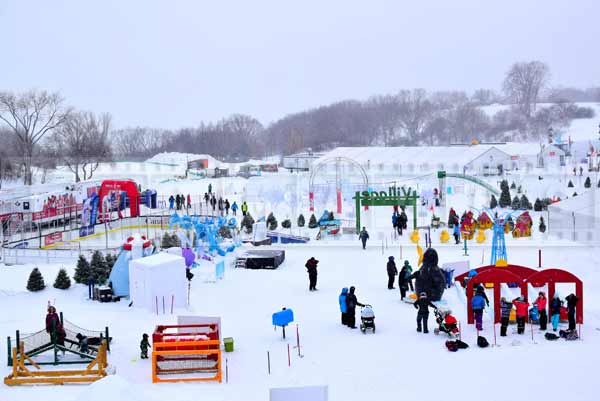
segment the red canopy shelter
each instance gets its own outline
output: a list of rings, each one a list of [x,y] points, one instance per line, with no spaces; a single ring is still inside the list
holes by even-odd
[[[581,324],[583,321],[583,284],[581,280],[571,273],[560,269],[550,268],[552,269],[546,269],[535,273],[527,278],[527,282],[531,283],[535,287],[539,287],[548,284],[548,298],[549,300],[553,299],[555,292],[555,283],[574,283],[576,287],[576,291],[575,295],[579,298],[576,309],[576,322]],[[523,294],[527,298],[527,287],[525,287]]]
[[[492,269],[485,269],[474,276],[469,280],[466,288],[467,302],[467,320],[469,324],[474,324],[474,319],[472,305],[472,299],[474,295],[473,286],[477,283],[493,283],[494,299],[494,322],[496,323],[500,322],[500,283],[518,283],[521,289],[522,294],[527,291],[527,286],[525,280],[509,270],[505,268],[494,268]]]

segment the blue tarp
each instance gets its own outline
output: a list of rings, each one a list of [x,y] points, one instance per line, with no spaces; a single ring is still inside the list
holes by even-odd
[[[122,296],[126,297],[130,295],[129,292],[129,265],[130,251],[122,250],[113,267],[110,275],[109,280],[112,284],[113,292],[115,296]]]

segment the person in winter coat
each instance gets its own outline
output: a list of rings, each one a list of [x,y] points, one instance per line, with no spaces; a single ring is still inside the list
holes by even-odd
[[[142,359],[148,359],[148,349],[150,345],[148,338],[148,334],[144,333],[142,337],[142,339],[140,343],[140,348],[141,352],[140,357]]]
[[[191,207],[191,197],[189,193],[187,196],[187,209],[190,209]]]
[[[209,183],[208,188],[208,193],[211,194],[212,194],[212,185],[213,184]]]
[[[224,206],[223,200],[220,196],[217,203],[218,207],[219,213],[222,217],[223,214]]]
[[[481,283],[477,283],[474,285],[475,289],[475,294],[477,294],[481,295],[484,299],[487,307],[489,307],[489,300],[485,292],[485,290],[482,284]]]
[[[396,213],[393,213],[392,216],[392,223],[394,230],[397,230],[398,226],[398,217]],[[398,231],[399,233],[399,230]]]
[[[236,213],[238,209],[238,206],[236,202],[234,201],[232,205],[231,206],[232,213],[235,217],[236,215]]]
[[[398,273],[396,265],[393,256],[389,256],[387,264],[388,285],[388,289],[395,289],[394,285],[395,277]]]
[[[406,214],[403,209],[398,217],[399,233],[401,236],[403,231],[403,230],[407,229],[407,223],[408,219]]]
[[[568,315],[569,326],[567,330],[572,331],[576,329],[576,322],[575,315],[577,304],[579,300],[579,298],[575,295],[571,293],[571,294],[566,297],[565,300],[567,301]]]
[[[406,293],[409,288],[409,283],[412,284],[410,278],[412,269],[408,263],[406,260],[399,274],[398,283],[402,301],[406,297]]]
[[[317,266],[319,262],[320,261],[316,260],[313,256],[306,262],[305,266],[307,269],[308,274],[309,278],[309,291],[316,291],[317,277]]]
[[[513,300],[513,304],[515,305],[516,310],[517,330],[518,334],[523,334],[525,330],[525,322],[528,314],[528,310],[529,304],[523,297],[519,297]]]
[[[414,292],[414,288],[411,276],[413,274],[413,270],[408,260],[405,260],[404,262],[404,266],[405,266],[409,274],[408,273],[407,279],[408,285],[410,289],[410,291]]]
[[[505,297],[502,297],[500,301],[501,315],[501,321],[500,336],[507,336],[507,328],[509,323],[510,315],[513,305],[512,303],[507,301]]]
[[[429,307],[432,307],[437,310],[437,306],[432,303],[428,298],[426,292],[421,292],[419,298],[413,305],[417,311],[417,332],[423,331],[426,335],[428,332],[428,325]]]
[[[363,249],[366,249],[366,245],[368,238],[369,240],[369,235],[365,227],[363,227],[359,234],[359,238],[362,242]]]
[[[480,331],[483,330],[482,323],[483,312],[486,305],[484,297],[480,293],[476,293],[476,295],[472,298],[471,303],[476,324],[476,328]]]
[[[348,288],[344,287],[341,292],[339,296],[339,303],[341,314],[341,322],[343,325],[347,325],[347,309],[346,300],[348,292]]]
[[[560,311],[563,304],[563,303],[560,299],[558,294],[555,294],[553,299],[551,300],[550,305],[550,309],[551,321],[553,329],[556,332],[558,329],[560,318]]]
[[[444,291],[446,287],[446,282],[445,275],[438,265],[438,255],[434,248],[428,248],[423,255],[423,263],[421,268],[413,273],[410,277],[410,279],[415,279],[415,289],[417,293],[424,292],[428,294],[428,298],[432,301],[439,301],[442,297]]]
[[[169,202],[169,208],[171,211],[174,207],[175,198],[171,195],[168,200]]]
[[[546,310],[547,304],[547,300],[544,292],[539,292],[538,297],[533,304],[537,306],[539,313],[539,320],[540,330],[545,331],[547,327],[548,318]]]
[[[180,210],[181,206],[181,199],[178,193],[175,198],[176,208],[176,210]]]
[[[455,240],[455,244],[460,244],[460,229],[459,224],[455,224],[453,228],[453,235]]]
[[[356,319],[355,315],[356,311],[356,306],[364,306],[364,304],[358,302],[357,298],[355,294],[355,287],[351,285],[349,292],[346,297],[347,315],[347,326],[353,329],[356,329]]]
[[[211,202],[212,209],[212,213],[214,216],[216,209],[217,201],[215,196],[213,195],[210,202]]]
[[[227,198],[226,200],[225,198],[224,205],[226,215],[228,215],[229,214],[230,204]]]
[[[243,216],[247,216],[246,215],[248,211],[248,207],[246,202],[244,201],[241,207],[241,209]]]
[[[65,343],[64,343],[66,335],[65,331],[58,315],[54,306],[48,306],[47,314],[46,318],[45,323],[46,332],[50,334],[51,340],[53,342],[64,347]],[[64,356],[64,350],[63,353]]]
[[[85,354],[89,353],[89,351],[88,338],[80,333],[79,332],[76,336],[76,337],[78,341],[79,352]],[[80,358],[85,358],[85,356],[81,355]]]
[[[205,193],[204,197],[205,203],[207,207],[208,208],[210,197],[208,193]]]

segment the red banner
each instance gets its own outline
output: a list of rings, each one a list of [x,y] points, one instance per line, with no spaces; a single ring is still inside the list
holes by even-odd
[[[62,241],[62,235],[61,231],[56,233],[50,234],[46,236],[45,235],[44,242],[45,246],[48,246],[53,245]]]

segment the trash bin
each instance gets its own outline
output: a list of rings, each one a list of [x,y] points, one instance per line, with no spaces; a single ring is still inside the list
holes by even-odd
[[[234,342],[233,338],[229,337],[223,339],[224,344],[225,352],[233,352],[234,350]]]

